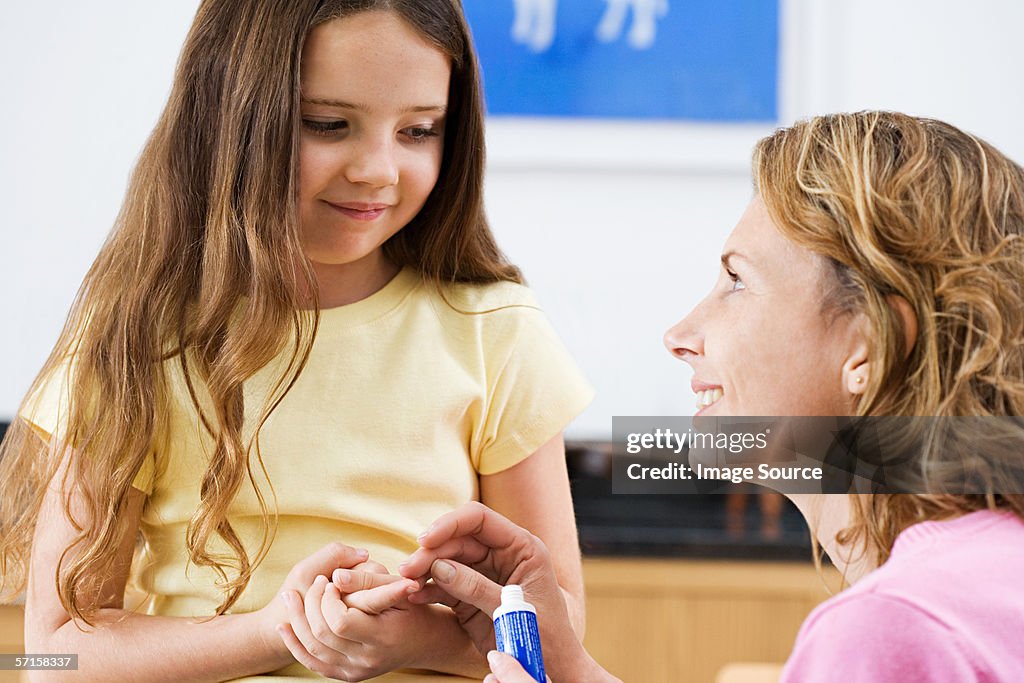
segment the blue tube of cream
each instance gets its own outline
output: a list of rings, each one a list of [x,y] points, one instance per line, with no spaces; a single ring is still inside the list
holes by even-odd
[[[502,588],[500,605],[493,613],[494,626],[497,649],[516,658],[526,671],[539,683],[546,681],[535,607],[525,601],[522,586],[511,584]]]

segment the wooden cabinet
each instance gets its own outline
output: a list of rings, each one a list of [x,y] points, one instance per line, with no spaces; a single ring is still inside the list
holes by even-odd
[[[721,668],[732,662],[785,662],[800,625],[816,604],[829,597],[826,581],[834,592],[840,580],[834,570],[828,567],[820,577],[811,563],[774,563],[688,560],[610,559],[586,558],[583,565],[587,596],[587,632],[584,644],[596,660],[627,683],[711,683]]]

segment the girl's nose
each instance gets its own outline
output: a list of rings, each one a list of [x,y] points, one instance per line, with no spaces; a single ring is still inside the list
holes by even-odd
[[[345,169],[345,176],[348,181],[354,184],[362,184],[374,187],[385,187],[397,184],[399,175],[398,168],[395,157],[395,151],[389,141],[369,138],[357,145],[353,155]]]

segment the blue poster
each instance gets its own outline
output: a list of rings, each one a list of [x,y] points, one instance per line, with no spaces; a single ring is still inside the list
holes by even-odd
[[[463,4],[480,57],[489,113],[495,115],[625,118],[729,122],[774,122],[777,118],[778,49],[778,0],[464,0]]]

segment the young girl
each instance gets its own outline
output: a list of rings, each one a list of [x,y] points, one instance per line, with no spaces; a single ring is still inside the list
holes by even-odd
[[[670,353],[694,367],[693,387],[706,399],[701,416],[818,415],[985,417],[962,421],[957,437],[970,448],[951,448],[945,439],[918,451],[915,466],[929,486],[902,495],[792,495],[832,561],[854,585],[816,608],[803,625],[782,676],[784,682],[1019,681],[1024,667],[1024,590],[1024,499],[1021,475],[1024,403],[1024,170],[989,145],[947,124],[886,111],[817,117],[780,130],[759,143],[753,160],[757,195],[726,242],[718,283],[704,300],[664,336]],[[437,583],[413,600],[445,599],[473,627],[468,608],[437,592],[440,588],[485,610],[496,603],[494,580],[520,582],[541,615],[547,668],[554,680],[612,681],[572,637],[542,544],[485,507],[472,503],[436,522],[421,539],[423,547],[401,571],[411,578],[431,573]],[[530,678],[509,658],[493,657],[494,682],[526,683]]]
[[[205,0],[182,51],[169,103],[140,159],[115,229],[86,277],[64,330],[7,435],[0,460],[0,568],[8,593],[26,587],[26,647],[29,652],[79,653],[79,678],[149,680],[225,679],[285,669],[284,675],[309,675],[292,651],[326,675],[355,681],[404,667],[471,675],[484,671],[483,661],[449,609],[394,601],[409,586],[395,577],[373,591],[346,590],[343,643],[326,637],[310,602],[306,630],[288,609],[338,568],[387,573],[416,546],[415,537],[434,517],[477,498],[529,528],[553,548],[566,601],[577,628],[582,625],[581,577],[560,432],[589,402],[590,392],[487,227],[482,208],[483,126],[477,67],[464,17],[454,0]]]

